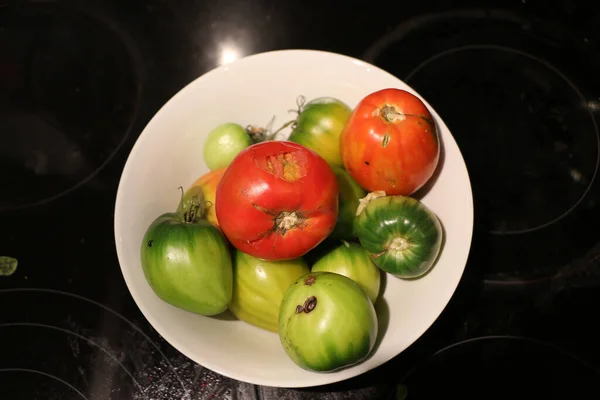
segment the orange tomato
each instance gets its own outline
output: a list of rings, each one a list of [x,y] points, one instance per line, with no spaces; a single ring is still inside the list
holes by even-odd
[[[390,88],[374,92],[365,97],[353,111],[340,137],[340,153],[345,168],[361,187],[370,192],[382,190],[389,195],[410,195],[424,185],[432,176],[439,160],[440,147],[439,138],[433,118],[429,110],[419,98],[404,90]]]

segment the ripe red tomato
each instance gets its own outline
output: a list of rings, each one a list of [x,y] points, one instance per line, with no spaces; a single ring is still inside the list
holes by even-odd
[[[433,118],[426,106],[418,97],[404,90],[390,88],[374,92],[365,97],[354,109],[340,136],[340,150],[343,163],[346,169],[363,188],[369,191],[383,190],[389,195],[409,195],[424,185],[432,175],[438,163],[440,148],[438,135]]]
[[[268,141],[252,145],[239,153],[229,166],[218,185],[216,195],[216,213],[219,224],[224,234],[237,249],[258,258],[269,260],[293,259],[302,256],[325,239],[334,229],[338,213],[338,187],[335,174],[325,160],[315,152],[301,145],[286,141]]]

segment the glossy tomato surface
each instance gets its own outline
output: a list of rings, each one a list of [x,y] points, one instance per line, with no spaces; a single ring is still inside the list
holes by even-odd
[[[253,145],[242,151],[233,161],[224,174],[217,188],[216,199],[216,213],[220,228],[232,244],[239,250],[256,257],[268,260],[282,260],[300,257],[323,241],[334,229],[338,213],[338,186],[335,174],[325,160],[315,152],[299,144],[287,141],[268,141]]]
[[[370,192],[382,190],[391,195],[408,195],[419,189],[431,178],[439,160],[440,147],[438,134],[432,115],[424,103],[412,93],[398,89],[390,88],[374,92],[365,97],[354,109],[340,137],[340,151],[344,167],[363,188]]]

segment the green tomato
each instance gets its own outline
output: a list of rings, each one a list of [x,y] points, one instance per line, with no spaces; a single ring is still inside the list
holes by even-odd
[[[366,192],[351,176],[345,169],[335,166],[331,166],[337,178],[339,194],[339,209],[338,216],[335,228],[331,235],[332,239],[351,240],[356,237],[356,212],[360,199],[366,196]]]
[[[367,295],[374,304],[379,294],[381,274],[380,270],[371,260],[367,251],[359,244],[344,242],[343,244],[333,249],[318,260],[312,267],[312,272],[325,271],[341,274],[355,281]]]
[[[289,137],[290,141],[295,142],[313,150],[326,160],[331,165],[343,166],[340,153],[339,144],[339,138],[344,126],[352,111],[346,104],[337,99],[329,97],[322,97],[313,100],[305,104],[298,116],[295,127]]]
[[[233,271],[233,294],[229,309],[237,318],[260,328],[274,332],[278,332],[278,320],[279,308],[286,289],[300,277],[310,272],[308,265],[302,258],[283,261],[266,261],[236,250]]]
[[[220,230],[206,220],[193,221],[194,212],[186,213],[165,213],[154,220],[145,233],[141,248],[141,262],[145,277],[150,286],[159,298],[172,305],[191,312],[207,316],[218,314],[226,310],[232,296],[233,275],[231,257],[227,243]]]
[[[227,167],[240,152],[251,145],[252,141],[246,130],[240,125],[233,123],[225,123],[212,130],[208,135],[203,148],[203,154],[206,165],[211,170]]]
[[[372,193],[366,197],[374,197],[363,202],[364,208],[360,212],[357,219],[357,233],[360,243],[369,253],[375,264],[384,271],[401,278],[416,278],[422,276],[432,268],[440,251],[443,233],[441,224],[437,216],[421,202],[413,198],[405,196],[388,196]]]
[[[296,365],[309,371],[328,372],[336,371],[358,363],[368,357],[374,346],[378,331],[377,317],[373,304],[357,283],[343,275],[329,272],[312,272],[299,279],[289,287],[284,296],[279,313],[279,337],[285,352]]]
[[[0,276],[10,276],[16,271],[18,263],[18,260],[12,257],[0,256]]]

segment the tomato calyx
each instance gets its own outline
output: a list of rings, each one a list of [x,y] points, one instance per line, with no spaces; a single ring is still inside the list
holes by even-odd
[[[296,100],[297,108],[288,110],[288,112],[297,114],[295,118],[286,122],[276,130],[272,132],[272,124],[274,123],[275,117],[274,115],[265,128],[259,126],[247,125],[245,129],[247,133],[250,137],[254,144],[266,141],[274,140],[277,134],[278,134],[286,128],[290,126],[295,129],[299,117],[303,110],[306,103],[306,99],[303,95],[299,95]]]
[[[200,189],[194,192],[193,196],[190,199],[188,204],[184,204],[184,190],[182,186],[178,187],[181,191],[181,197],[179,205],[177,214],[179,215],[181,221],[185,223],[192,223],[200,219],[204,218],[206,211],[206,203],[208,203],[204,201],[204,195],[202,190]]]
[[[403,253],[408,250],[413,246],[410,242],[403,237],[397,236],[392,239],[383,251],[372,255],[375,259],[380,257],[388,253]]]
[[[288,231],[292,229],[301,227],[306,225],[305,218],[300,212],[287,212],[283,211],[277,216],[274,221],[274,225],[277,231],[281,233],[281,235],[285,235]]]
[[[375,109],[373,113],[374,116],[379,116],[385,120],[386,122],[393,123],[404,120],[408,117],[417,117],[422,119],[432,126],[433,126],[433,121],[429,118],[425,116],[417,114],[411,114],[403,113],[397,110],[396,107],[389,105],[385,105],[379,109]]]
[[[357,208],[356,215],[357,216],[359,216],[369,203],[378,198],[382,197],[386,197],[386,193],[385,191],[379,190],[380,191],[376,191],[368,193],[364,198],[359,199],[359,204]]]
[[[273,233],[278,233],[284,236],[289,231],[293,229],[306,227],[306,221],[307,217],[304,213],[297,211],[283,211],[275,213],[256,204],[252,204],[256,209],[264,213],[273,217],[273,227],[257,238],[256,240],[260,240]]]
[[[296,314],[299,314],[303,312],[308,314],[309,313],[314,310],[317,304],[317,300],[316,296],[312,296],[308,298],[307,298],[303,305],[298,305],[296,308]]]

